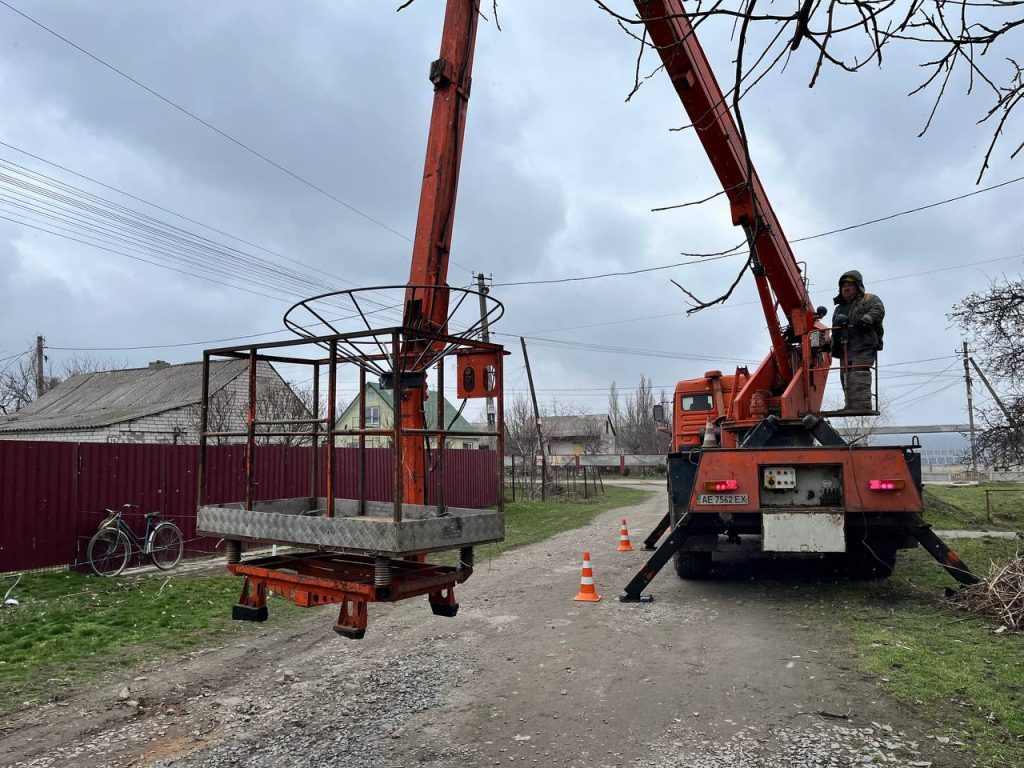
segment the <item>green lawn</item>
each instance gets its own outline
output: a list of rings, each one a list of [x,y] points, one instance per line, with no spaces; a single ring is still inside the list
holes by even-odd
[[[649,492],[626,488],[607,486],[603,496],[587,501],[518,501],[506,504],[506,537],[504,542],[498,545],[501,549],[510,549],[534,543],[564,531],[581,527],[588,524],[598,515],[610,509],[636,504],[648,496]]]
[[[129,670],[145,659],[210,645],[232,636],[261,631],[258,624],[231,621],[229,612],[240,592],[242,580],[217,568],[200,574],[182,575],[153,574],[103,578],[72,572],[26,574],[11,594],[20,601],[20,607],[0,610],[0,712],[23,707],[27,702],[59,699],[70,686],[86,682],[117,669]],[[507,506],[507,539],[497,547],[504,550],[536,542],[556,533],[588,524],[600,512],[641,501],[645,492],[612,487],[597,501],[516,502]],[[268,625],[282,624],[302,610],[283,599],[271,597]],[[0,577],[0,595],[14,583],[14,574]]]
[[[17,708],[34,699],[60,698],[61,690],[116,669],[133,668],[143,659],[214,642],[221,638],[252,628],[230,620],[230,607],[237,599],[242,581],[218,569],[214,575],[144,575],[103,578],[71,572],[27,574],[13,591],[21,606],[0,611],[0,710]],[[277,599],[270,616],[282,620],[294,607]],[[9,575],[1,581],[4,593],[13,581]]]
[[[958,487],[931,485],[925,486],[924,501],[924,512],[926,520],[939,530],[965,529],[970,530],[1024,530],[1024,485],[1015,483],[986,482],[976,486]]]
[[[901,552],[895,575],[889,580],[867,583],[825,583],[817,585],[815,597],[807,601],[807,592],[791,599],[790,608],[807,619],[831,626],[839,622],[849,636],[856,665],[876,677],[882,686],[897,698],[910,703],[924,718],[936,721],[936,731],[964,744],[977,755],[979,765],[1003,768],[1024,762],[1024,635],[994,634],[998,623],[951,611],[942,600],[942,588],[955,584],[922,549]],[[986,574],[993,559],[1006,559],[1016,552],[1015,541],[982,539],[948,541],[977,574]]]

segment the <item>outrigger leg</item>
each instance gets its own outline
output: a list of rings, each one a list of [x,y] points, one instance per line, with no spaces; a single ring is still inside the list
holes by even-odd
[[[245,576],[239,602],[232,607],[232,620],[262,622],[267,620],[268,616],[266,585],[260,582],[251,583],[248,577]]]
[[[955,580],[964,585],[978,584],[980,580],[959,557],[956,553],[949,549],[920,515],[916,514],[913,517],[915,525],[911,532],[921,545]]]
[[[640,594],[682,546],[690,535],[687,529],[692,517],[691,513],[686,513],[680,520],[672,532],[641,568],[627,585],[623,594],[619,596],[619,602],[653,602],[653,596]],[[660,523],[655,532],[662,527]]]
[[[643,542],[643,548],[647,550],[655,551],[657,542],[670,526],[670,520],[669,515],[667,512],[661,519],[653,530]]]

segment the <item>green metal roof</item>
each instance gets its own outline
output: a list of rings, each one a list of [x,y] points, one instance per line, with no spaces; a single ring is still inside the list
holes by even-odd
[[[478,428],[458,413],[458,409],[445,398],[444,405],[444,428],[456,431],[479,431]],[[378,384],[367,382],[366,386],[368,394],[372,392],[376,394],[382,404],[389,412],[393,412],[392,404],[393,400],[392,390],[383,388]],[[428,390],[425,408],[428,429],[436,429],[437,405],[437,391]],[[349,403],[343,412],[341,418],[351,410],[358,407],[358,396]]]

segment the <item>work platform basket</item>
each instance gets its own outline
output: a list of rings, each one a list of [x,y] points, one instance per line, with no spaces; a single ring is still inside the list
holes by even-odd
[[[230,569],[247,577],[242,603],[260,610],[252,618],[266,618],[264,600],[247,600],[251,579],[260,587],[282,592],[300,604],[356,600],[364,613],[357,637],[365,626],[365,601],[401,599],[416,594],[430,594],[432,607],[438,608],[434,587],[463,581],[472,571],[473,547],[504,539],[502,347],[487,341],[487,328],[503,311],[499,302],[473,290],[402,285],[331,293],[297,303],[285,316],[285,324],[298,335],[297,339],[213,349],[204,352],[200,439],[198,531],[227,540]],[[287,440],[308,448],[309,472],[308,494],[286,498],[260,499],[259,452],[264,445]],[[493,505],[480,509],[448,504],[446,491],[452,443],[469,439],[486,441],[489,462],[474,461],[477,482],[493,483]],[[213,423],[216,405],[210,386],[210,363],[220,359],[248,361],[244,427],[224,428]],[[311,412],[298,418],[283,418],[260,407],[277,376],[268,376],[267,364],[303,368],[312,380]],[[233,499],[225,503],[210,503],[208,447],[214,441],[244,443],[245,467]],[[444,397],[446,368],[454,361],[458,391],[463,407],[471,398],[487,398],[488,424],[480,430],[456,429]],[[436,299],[442,289],[448,320],[438,328],[419,323],[373,328],[374,320],[396,315],[409,318],[408,303]],[[424,389],[429,376],[436,396],[424,426],[412,427],[402,415],[402,400],[412,388]],[[285,545],[306,551],[297,556],[255,561],[256,571],[239,564],[242,542]],[[390,448],[393,470],[388,488],[367,480],[371,454],[378,469],[381,447]],[[340,381],[357,386],[354,424],[339,424]],[[393,421],[368,417],[368,385],[373,383],[375,392],[389,400]],[[459,549],[459,568],[428,565],[425,554]],[[345,443],[356,458],[344,468],[347,494],[340,494],[339,444]],[[410,477],[403,454],[411,446],[420,451],[420,477]],[[407,502],[406,482],[421,482],[422,503]],[[292,573],[290,585],[265,579],[268,569]],[[471,310],[471,321],[459,325],[458,318]],[[341,324],[363,326],[342,333]]]

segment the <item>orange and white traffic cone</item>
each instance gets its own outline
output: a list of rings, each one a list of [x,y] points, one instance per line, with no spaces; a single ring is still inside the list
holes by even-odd
[[[616,551],[621,552],[629,552],[633,551],[629,537],[628,532],[626,519],[622,519],[620,530],[619,543]]]
[[[597,593],[595,588],[593,574],[590,561],[590,554],[587,550],[584,554],[582,569],[580,588],[579,592],[575,598],[576,601],[596,602],[602,598]]]

